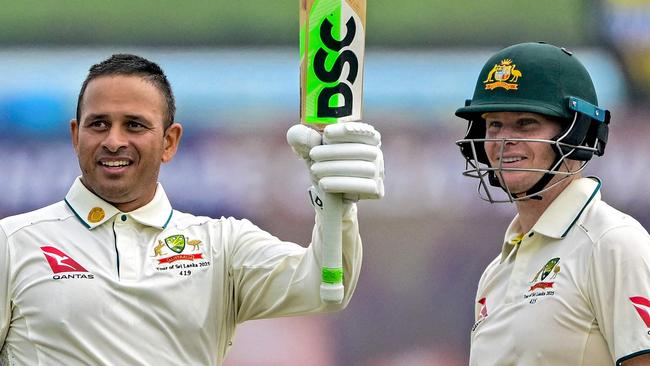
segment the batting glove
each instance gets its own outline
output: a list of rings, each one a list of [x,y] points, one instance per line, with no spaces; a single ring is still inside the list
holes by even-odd
[[[287,140],[294,152],[306,161],[310,169],[310,174],[315,186],[324,192],[333,193],[342,193],[345,200],[356,201],[360,199],[378,199],[384,197],[384,170],[383,155],[381,149],[381,134],[370,125],[359,122],[346,122],[328,125],[325,129],[322,136],[315,130],[303,125],[293,125],[287,133]]]

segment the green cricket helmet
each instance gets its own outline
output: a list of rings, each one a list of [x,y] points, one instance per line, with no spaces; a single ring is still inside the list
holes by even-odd
[[[456,115],[469,121],[465,138],[456,142],[466,160],[469,168],[462,174],[483,180],[487,174],[491,185],[503,188],[509,196],[506,201],[496,201],[487,192],[487,200],[494,202],[511,202],[515,200],[539,197],[539,193],[551,188],[546,186],[556,174],[567,174],[558,170],[565,158],[584,162],[579,170],[566,175],[572,175],[583,169],[587,162],[595,155],[603,155],[607,140],[610,115],[609,111],[599,108],[597,97],[591,77],[581,62],[566,49],[540,42],[515,44],[498,52],[488,59],[479,75],[472,99],[466,101],[465,106],[456,110]],[[548,142],[556,153],[556,160],[537,184],[525,192],[510,192],[508,187],[503,187],[497,177],[502,171],[519,169],[511,168],[491,167],[483,145],[486,140],[486,125],[482,116],[489,112],[533,112],[560,120],[564,130]],[[498,139],[504,144],[505,139]],[[514,142],[518,139],[507,139]]]

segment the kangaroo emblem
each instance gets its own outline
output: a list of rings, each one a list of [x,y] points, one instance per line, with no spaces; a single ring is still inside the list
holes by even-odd
[[[158,246],[157,244],[154,248],[154,257],[161,256],[163,255],[162,250],[162,248],[166,245],[160,240],[158,240]]]

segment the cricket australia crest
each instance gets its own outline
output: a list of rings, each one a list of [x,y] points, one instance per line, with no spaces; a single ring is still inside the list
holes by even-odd
[[[185,247],[186,243],[186,239],[184,235],[174,235],[168,237],[164,239],[165,243],[169,249],[177,253],[182,253]]]
[[[179,276],[189,276],[193,273],[210,267],[209,252],[204,251],[209,249],[204,246],[202,240],[196,239],[192,239],[181,234],[175,234],[167,237],[161,240],[157,240],[157,244],[153,243],[153,265],[155,270],[160,271],[167,271],[178,270]],[[166,250],[171,250],[171,253]]]
[[[524,297],[526,299],[533,297],[531,304],[536,302],[536,297],[545,296],[551,296],[555,294],[555,290],[554,287],[555,281],[551,281],[557,277],[561,270],[560,264],[559,263],[561,258],[557,257],[551,259],[544,264],[529,283],[531,285]]]
[[[495,64],[488,74],[486,80],[483,81],[486,90],[492,90],[496,88],[503,88],[507,90],[518,90],[518,84],[517,84],[519,77],[522,77],[522,72],[516,68],[516,66],[511,59],[504,59],[499,64]]]

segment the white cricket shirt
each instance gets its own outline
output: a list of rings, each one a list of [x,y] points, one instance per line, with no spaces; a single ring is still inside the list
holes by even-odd
[[[593,366],[618,364],[636,355],[650,352],[650,238],[644,228],[633,218],[614,209],[600,199],[600,180],[584,178],[572,182],[551,204],[528,233],[517,243],[519,223],[516,216],[507,230],[502,252],[486,269],[479,283],[476,300],[475,323],[471,331],[470,366],[549,365]]]
[[[0,365],[220,365],[231,342],[236,325],[246,320],[336,310],[346,305],[355,287],[361,263],[361,243],[358,233],[355,205],[350,205],[343,219],[343,247],[346,296],[342,305],[324,305],[320,299],[320,239],[318,214],[310,248],[281,241],[244,219],[199,217],[173,210],[160,184],[151,203],[131,212],[123,213],[93,194],[77,179],[63,201],[33,212],[3,219],[0,225]]]

